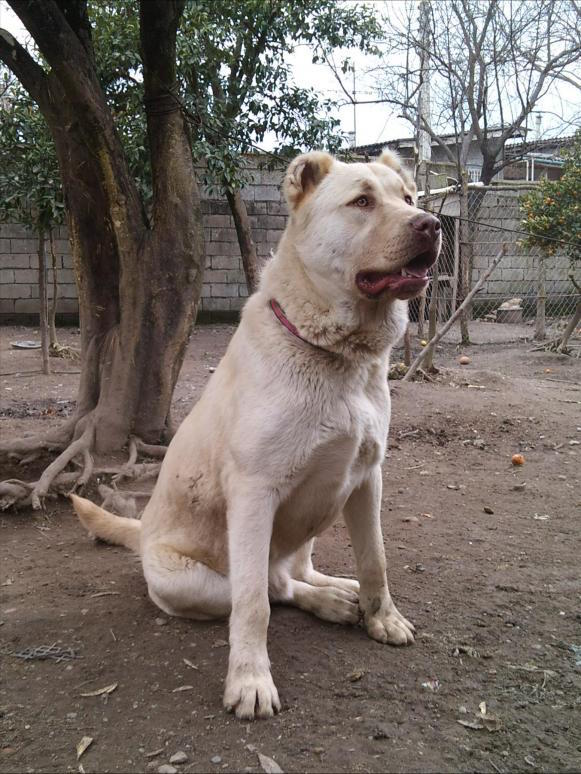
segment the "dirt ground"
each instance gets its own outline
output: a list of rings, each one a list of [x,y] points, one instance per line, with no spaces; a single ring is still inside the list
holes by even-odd
[[[0,772],[17,772],[94,772],[155,772],[180,750],[188,760],[174,767],[182,772],[262,771],[257,752],[271,757],[285,772],[447,772],[577,771],[581,770],[581,604],[579,525],[581,501],[581,361],[529,351],[527,343],[481,344],[466,349],[472,364],[459,367],[457,346],[445,345],[437,355],[442,372],[434,383],[394,384],[390,447],[384,468],[383,522],[391,590],[398,606],[419,628],[415,646],[400,650],[371,641],[362,629],[327,624],[293,608],[273,607],[268,640],[273,672],[283,703],[283,712],[273,720],[246,724],[224,713],[220,702],[228,657],[226,622],[196,623],[165,617],[148,599],[138,560],[122,549],[92,543],[75,519],[66,500],[48,502],[46,512],[3,512],[0,521],[1,590],[0,619]],[[58,372],[48,377],[27,373],[37,368],[39,353],[10,350],[10,341],[36,338],[32,329],[0,328],[1,436],[47,430],[72,411],[78,375],[74,362],[52,360]],[[231,325],[196,328],[175,395],[175,417],[182,418],[199,395],[233,332]],[[353,560],[346,529],[339,523],[317,542],[315,566],[332,573],[352,573]],[[52,644],[74,650],[74,660],[26,660],[18,657],[24,650]],[[84,736],[94,740],[78,762],[76,746]],[[522,468],[512,466],[510,456],[519,451],[527,458]],[[2,471],[0,478],[23,475],[13,464]],[[62,335],[64,343],[79,343],[75,330]],[[111,694],[81,696],[115,684]]]

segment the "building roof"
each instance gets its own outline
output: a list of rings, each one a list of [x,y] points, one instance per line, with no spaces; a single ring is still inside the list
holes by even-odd
[[[507,140],[506,148],[507,154],[520,157],[527,153],[540,151],[547,148],[558,149],[572,145],[576,135],[569,135],[562,137],[527,141],[521,138],[514,137]],[[415,141],[415,137],[404,137],[384,142],[358,146],[350,149],[352,153],[371,157],[379,156],[383,149],[388,148],[392,150],[402,149],[407,147],[413,148]],[[455,135],[442,135],[442,140],[447,144],[453,144],[457,141]],[[439,144],[435,141],[431,141],[433,147]]]

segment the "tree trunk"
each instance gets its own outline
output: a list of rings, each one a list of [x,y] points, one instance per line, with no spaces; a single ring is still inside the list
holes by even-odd
[[[38,276],[39,298],[39,323],[41,340],[42,370],[44,374],[50,374],[49,345],[48,315],[47,278],[45,244],[45,232],[43,228],[38,228]]]
[[[411,330],[410,325],[408,322],[404,335],[404,363],[408,368],[411,364]]]
[[[185,121],[176,97],[175,45],[177,29],[184,5],[184,0],[150,0],[140,3],[141,50],[153,189],[151,222],[146,215],[96,73],[85,0],[11,0],[11,5],[33,37],[51,70],[43,70],[12,37],[0,39],[0,56],[15,73],[43,111],[55,142],[63,185],[79,300],[82,358],[80,386],[71,437],[84,437],[97,452],[121,449],[133,433],[149,443],[159,443],[171,435],[170,404],[201,294],[204,248],[200,201]]]
[[[256,247],[252,237],[252,231],[246,205],[239,190],[232,192],[226,189],[226,195],[233,217],[237,235],[248,291],[250,295],[256,290],[259,271]]]
[[[468,197],[467,178],[463,173],[461,190],[459,196],[460,218],[460,299],[462,303],[470,293],[471,279],[472,253],[471,225],[468,221],[469,216]],[[470,344],[469,328],[468,324],[471,317],[471,311],[468,305],[463,308],[460,318],[461,341],[464,346]]]
[[[425,289],[421,295],[419,299],[418,308],[418,318],[417,333],[420,338],[424,338],[425,328],[425,320],[426,298]]]
[[[535,330],[534,340],[539,341],[544,340],[546,335],[545,326],[546,300],[546,268],[544,256],[539,255],[538,260],[537,292],[536,307]]]
[[[581,299],[576,303],[576,308],[573,316],[567,326],[564,332],[557,351],[562,353],[566,350],[568,341],[574,330],[581,320]]]
[[[54,236],[52,228],[49,231],[49,240],[51,257],[52,275],[52,296],[49,314],[49,349],[58,349],[58,342],[56,330],[56,316],[58,297],[58,278],[57,259],[54,242]]]
[[[439,269],[437,261],[433,266],[432,288],[429,311],[428,341],[432,341],[437,332],[438,313],[439,305],[439,294],[440,290],[439,281]],[[433,367],[433,357],[434,349],[431,347],[425,358],[426,370],[431,371]]]

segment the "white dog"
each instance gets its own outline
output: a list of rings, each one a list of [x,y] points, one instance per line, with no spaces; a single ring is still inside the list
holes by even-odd
[[[127,546],[140,554],[151,600],[170,615],[201,619],[230,616],[230,657],[224,697],[225,707],[245,719],[269,716],[281,709],[278,694],[271,676],[267,648],[270,602],[293,604],[328,621],[355,624],[362,613],[369,636],[383,643],[411,644],[414,628],[396,609],[389,593],[380,521],[381,471],[391,413],[387,377],[389,350],[404,332],[407,320],[406,300],[418,294],[428,284],[427,271],[437,258],[441,241],[439,220],[415,207],[415,186],[395,155],[385,151],[377,163],[345,164],[322,152],[300,155],[290,165],[283,185],[291,214],[276,254],[265,267],[258,291],[248,300],[239,326],[220,365],[169,446],[155,489],[140,521],[117,517],[74,495],[73,504],[86,529],[102,539]],[[358,581],[323,575],[312,568],[313,539],[343,514],[356,556]]]

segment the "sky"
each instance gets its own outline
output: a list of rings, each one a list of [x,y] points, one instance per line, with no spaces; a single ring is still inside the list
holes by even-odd
[[[335,111],[341,122],[341,131],[345,133],[353,132],[356,127],[356,145],[384,142],[393,139],[412,136],[413,132],[409,123],[399,117],[389,104],[357,105],[354,112],[354,105],[346,104]],[[305,87],[313,87],[323,97],[345,101],[345,96],[330,69],[324,64],[313,64],[310,49],[304,45],[299,45],[290,59],[296,84]],[[564,84],[552,88],[550,93],[536,107],[543,112],[543,137],[574,133],[575,126],[563,127],[553,113],[570,117],[579,112],[579,92],[572,87]],[[347,52],[355,64],[355,84],[358,98],[362,100],[377,98],[373,90],[375,76],[366,73],[378,61],[357,51]],[[7,28],[21,43],[26,37],[26,32],[4,0],[0,0],[0,27]],[[350,72],[345,78],[345,84],[351,93],[353,88],[353,76]],[[374,4],[388,9],[399,0],[388,0],[387,4],[378,0]],[[268,151],[272,146],[272,141],[266,138],[263,145]],[[337,61],[342,57],[338,54]]]

